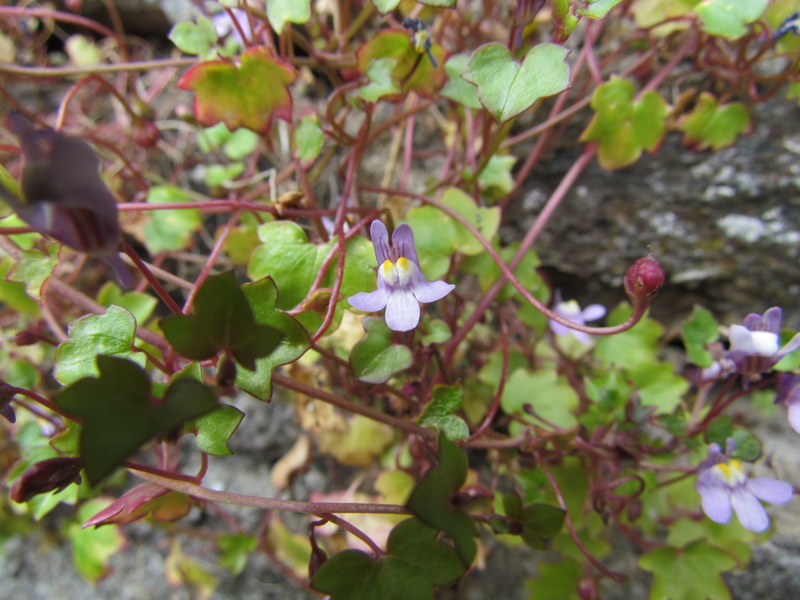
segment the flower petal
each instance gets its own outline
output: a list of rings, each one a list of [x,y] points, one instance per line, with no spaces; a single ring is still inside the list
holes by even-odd
[[[412,289],[414,295],[419,302],[427,303],[436,301],[442,298],[451,292],[455,287],[455,285],[447,283],[441,280],[431,281],[427,281],[423,280],[422,282],[417,282]]]
[[[779,307],[772,307],[765,312],[762,321],[762,325],[765,330],[778,334],[780,330],[782,319],[782,309]]]
[[[731,499],[727,489],[723,486],[717,485],[698,485],[696,490],[700,493],[702,510],[712,521],[722,524],[729,522],[732,514]]]
[[[782,504],[790,501],[794,495],[794,489],[792,485],[786,482],[771,478],[750,478],[747,483],[747,489],[759,499],[772,504]]]
[[[788,419],[789,423],[794,430],[798,433],[800,433],[800,403],[791,403],[788,408]]]
[[[774,333],[765,331],[751,331],[740,325],[732,325],[729,330],[729,337],[731,345],[731,351],[739,351],[751,356],[774,356],[778,350],[778,335]]]
[[[386,306],[385,319],[388,327],[393,330],[398,331],[408,331],[413,329],[418,325],[420,316],[420,310],[418,302],[414,296],[410,291],[398,290],[388,295],[388,302]]]
[[[733,490],[730,500],[733,508],[742,526],[751,531],[758,532],[766,531],[769,527],[770,523],[769,518],[765,509],[760,503],[754,494],[745,488],[741,487]]]
[[[394,231],[392,235],[392,249],[394,253],[393,260],[394,261],[401,257],[405,257],[419,268],[419,262],[415,247],[413,231],[408,224],[400,224]]]
[[[361,292],[349,297],[348,302],[355,308],[367,312],[375,312],[385,308],[389,299],[387,291],[380,287],[372,292]]]
[[[391,260],[391,253],[389,243],[388,231],[384,224],[378,220],[374,220],[371,225],[370,232],[370,238],[373,244],[378,266],[379,267],[387,260]]]
[[[602,318],[607,312],[605,307],[601,305],[597,304],[593,304],[588,306],[582,311],[581,315],[584,321],[593,321]]]

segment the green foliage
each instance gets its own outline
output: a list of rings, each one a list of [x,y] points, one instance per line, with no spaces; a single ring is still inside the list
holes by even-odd
[[[448,545],[436,540],[437,530],[416,519],[408,519],[397,525],[389,536],[386,555],[377,560],[358,550],[346,550],[329,559],[313,574],[311,582],[316,589],[330,595],[331,600],[369,600],[377,597],[388,600],[431,600],[435,599],[433,587],[448,583],[461,575],[466,568],[456,551]]]
[[[478,531],[474,521],[463,509],[454,504],[453,496],[463,486],[467,473],[467,460],[465,454],[451,441],[444,435],[439,436],[439,462],[417,484],[408,499],[406,505],[413,515],[429,526],[446,533],[454,540],[456,549],[464,567],[468,566],[476,556],[477,548],[474,538],[478,535]]]
[[[467,82],[461,75],[467,71],[470,56],[463,53],[451,56],[445,63],[444,68],[449,79],[441,91],[442,96],[457,102],[468,108],[477,110],[482,107],[478,95],[477,87]]]
[[[324,134],[318,119],[314,116],[306,116],[301,119],[295,131],[294,140],[295,151],[298,158],[305,165],[311,164],[318,156],[322,149],[324,141]]]
[[[424,427],[430,427],[440,432],[449,439],[453,441],[460,440],[466,440],[469,436],[469,430],[465,421],[454,414],[461,409],[463,402],[463,388],[459,385],[448,386],[439,384],[434,387],[431,401],[425,407],[417,422]]]
[[[354,346],[350,359],[356,378],[367,383],[384,383],[392,377],[408,368],[412,362],[411,350],[406,346],[391,343],[392,333],[381,318],[367,318],[363,320],[366,331],[366,335],[364,339]]]
[[[117,526],[83,529],[80,524],[101,508],[105,502],[101,500],[90,500],[82,505],[78,511],[77,520],[67,523],[64,527],[64,532],[72,547],[74,565],[78,572],[89,581],[95,583],[110,572],[109,562],[112,556],[125,546],[126,540]]]
[[[703,540],[698,540],[682,548],[668,547],[661,547],[647,553],[639,559],[639,567],[653,573],[653,582],[649,598],[653,600],[730,600],[730,592],[719,574],[734,567],[736,563],[733,558]]]
[[[545,549],[548,543],[562,528],[566,514],[562,509],[549,505],[540,503],[524,505],[520,496],[515,493],[508,493],[503,498],[503,503],[505,514],[517,531],[512,531],[520,534],[525,543],[533,549]]]
[[[711,148],[715,150],[731,145],[739,134],[746,132],[750,126],[750,118],[746,107],[740,103],[730,103],[719,105],[716,98],[708,93],[703,93],[698,100],[697,104],[693,111],[682,118],[679,127],[684,133],[686,144],[699,149]]]
[[[60,391],[54,401],[70,417],[80,420],[83,425],[80,436],[80,455],[88,479],[93,485],[107,476],[123,461],[156,435],[165,433],[184,422],[202,415],[218,407],[214,395],[205,385],[193,379],[179,379],[168,386],[161,401],[154,404],[151,394],[151,384],[144,370],[133,362],[119,357],[102,355],[96,357],[100,377],[84,377]]]
[[[713,362],[713,357],[707,349],[707,345],[715,341],[718,336],[719,326],[710,311],[696,304],[691,315],[681,328],[682,336],[689,359],[695,364],[701,367],[709,367]]]
[[[239,426],[245,415],[241,410],[229,405],[224,405],[197,419],[194,424],[197,430],[197,443],[199,448],[206,453],[217,456],[228,456],[233,454],[227,443]]]
[[[704,30],[708,33],[725,37],[731,39],[736,39],[744,35],[747,31],[747,25],[755,21],[762,15],[768,4],[768,0],[704,0],[696,6],[695,11],[700,18]]]
[[[578,10],[579,14],[592,18],[604,18],[612,8],[619,4],[622,0],[591,0],[587,8]]]
[[[195,113],[199,121],[207,127],[223,121],[231,130],[241,127],[246,127],[256,132],[268,132],[274,117],[289,118],[293,102],[287,85],[294,81],[296,73],[290,65],[275,57],[270,47],[253,47],[242,54],[238,66],[222,61],[206,61],[193,66],[184,74],[179,83],[179,88],[196,92]]]
[[[47,254],[35,249],[27,249],[21,251],[19,260],[11,267],[6,276],[7,281],[23,283],[28,296],[36,300],[40,300],[42,288],[46,279],[52,275],[58,260],[58,245],[54,244],[47,247]]]
[[[183,249],[189,244],[192,234],[199,229],[202,224],[202,214],[197,209],[167,209],[153,211],[148,222],[144,225],[144,242],[150,251],[154,253],[166,251]],[[175,186],[153,186],[148,190],[147,201],[153,204],[177,204],[188,203],[192,200],[187,193]]]
[[[240,533],[234,534],[224,534],[219,537],[219,545],[222,556],[220,562],[222,566],[230,570],[233,574],[238,575],[243,571],[246,565],[247,557],[256,550],[258,542],[257,538],[251,535]]]
[[[207,278],[196,294],[193,315],[172,315],[161,319],[160,325],[171,346],[182,355],[193,360],[202,360],[211,358],[221,351],[231,354],[239,364],[252,371],[256,369],[255,359],[265,357],[277,347],[283,336],[281,332],[270,326],[257,323],[251,307],[244,293],[236,283],[233,270]]]
[[[136,322],[131,313],[117,306],[111,306],[104,315],[88,315],[72,323],[69,329],[69,339],[58,346],[55,356],[55,378],[64,385],[69,385],[84,377],[98,374],[95,358],[100,355],[131,359],[141,365],[145,363],[144,356],[133,351]]]
[[[516,62],[505,45],[498,43],[490,43],[480,47],[471,55],[466,71],[462,74],[463,78],[477,86],[480,102],[498,122],[505,122],[531,107],[539,99],[557,94],[566,89],[569,83],[570,72],[565,60],[568,51],[563,47],[549,43],[543,43],[533,47],[526,55],[522,64]]]
[[[115,305],[124,309],[131,313],[134,317],[137,323],[145,323],[153,312],[157,305],[157,300],[153,296],[139,292],[123,292],[118,285],[112,282],[108,282],[100,290],[97,297],[97,301],[104,306],[108,307]]]
[[[501,398],[501,406],[505,412],[516,415],[526,422],[549,428],[553,426],[567,429],[575,426],[577,422],[574,412],[578,404],[578,396],[570,385],[554,371],[544,370],[533,372],[526,369],[517,369],[509,376]],[[518,433],[523,427],[522,423],[516,421],[509,426],[512,434]],[[526,404],[533,414],[525,410]]]
[[[311,13],[310,8],[311,0],[266,0],[266,11],[269,22],[273,29],[278,34],[282,34],[285,24],[289,22],[298,24],[302,24],[309,20]]]
[[[610,81],[599,86],[593,94],[591,104],[595,115],[580,137],[582,141],[598,141],[598,160],[604,169],[618,169],[629,165],[636,161],[644,149],[652,153],[660,143],[666,130],[665,122],[668,112],[668,105],[657,92],[649,90],[636,99],[634,86],[630,81],[614,76]]]
[[[178,49],[188,54],[198,55],[203,60],[208,60],[216,57],[216,49],[217,33],[213,23],[209,18],[200,15],[195,22],[182,22],[174,25],[168,36]]]
[[[293,318],[277,308],[278,291],[273,280],[269,278],[265,278],[245,285],[242,288],[249,303],[253,308],[254,316],[257,323],[271,327],[283,334],[279,344],[269,355],[256,359],[256,367],[254,371],[242,370],[238,372],[236,383],[242,389],[257,398],[269,401],[272,391],[271,374],[275,367],[294,361],[301,357],[310,346],[309,336],[305,329]]]

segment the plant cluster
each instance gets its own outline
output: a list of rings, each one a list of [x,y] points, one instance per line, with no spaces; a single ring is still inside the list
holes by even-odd
[[[554,290],[539,270],[538,238],[593,160],[609,171],[625,168],[675,134],[691,149],[713,151],[730,145],[753,128],[749,107],[776,94],[800,95],[800,43],[795,0],[339,0],[252,0],[205,3],[205,13],[173,27],[167,57],[149,42],[125,34],[113,2],[105,2],[111,27],[80,16],[80,1],[59,10],[29,1],[0,7],[0,119],[0,197],[6,205],[0,223],[0,410],[4,426],[7,499],[1,503],[0,539],[63,505],[76,507],[64,532],[75,548],[76,568],[91,581],[103,577],[123,543],[123,525],[143,518],[172,524],[196,510],[212,510],[226,528],[201,534],[225,568],[238,575],[252,553],[265,553],[300,585],[336,600],[422,600],[479,573],[497,544],[550,551],[527,584],[532,598],[599,599],[604,580],[625,581],[630,575],[609,567],[613,536],[627,538],[641,569],[652,573],[651,599],[730,598],[721,573],[748,565],[752,545],[769,534],[765,503],[789,503],[799,482],[751,474],[762,455],[760,442],[730,410],[733,405],[786,406],[788,424],[800,433],[800,339],[782,328],[778,306],[725,328],[699,305],[681,327],[683,364],[664,358],[665,329],[646,314],[666,276],[655,256],[644,256],[627,268],[617,307],[581,306]],[[281,497],[251,496],[210,487],[204,478],[212,462],[235,460],[228,444],[245,418],[243,394],[263,401],[256,410],[268,413],[281,401],[295,404],[300,434],[272,472]],[[557,144],[578,152],[521,240],[499,236],[524,188]],[[352,486],[292,499],[292,482],[313,459],[352,467]],[[208,596],[219,581],[188,554],[172,556],[171,577]],[[258,531],[244,528],[228,505],[248,507],[264,516]],[[292,512],[310,515],[304,529],[292,529],[282,515]],[[43,101],[32,95],[30,81],[48,91]],[[187,523],[181,536],[204,529]]]

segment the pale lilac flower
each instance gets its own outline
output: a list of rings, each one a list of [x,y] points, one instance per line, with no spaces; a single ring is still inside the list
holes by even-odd
[[[700,465],[697,478],[696,489],[700,495],[703,512],[713,521],[722,524],[729,523],[733,511],[744,528],[755,532],[762,532],[768,530],[770,523],[769,516],[759,500],[775,504],[790,502],[794,493],[793,487],[788,483],[770,478],[748,478],[739,460],[730,458],[734,445],[733,440],[729,438],[727,452],[723,454],[718,444],[710,444],[708,458]]]
[[[601,318],[606,315],[606,310],[602,305],[594,304],[587,306],[583,311],[576,300],[564,301],[561,300],[560,292],[556,291],[555,296],[555,303],[553,310],[555,313],[581,325],[585,325],[587,321],[593,321]],[[564,336],[571,335],[585,345],[590,343],[590,336],[584,332],[570,328],[554,320],[549,321],[551,330],[558,336]]]
[[[795,335],[784,347],[779,347],[782,310],[778,307],[772,307],[765,312],[763,316],[753,313],[747,315],[743,325],[732,325],[729,330],[730,349],[725,355],[735,363],[737,372],[752,379],[756,379],[762,374],[768,371],[788,353],[800,347],[800,334]]]
[[[243,47],[247,44],[240,31],[239,27],[247,38],[252,38],[252,30],[250,26],[250,21],[246,10],[238,8],[229,9],[237,23],[234,24],[231,14],[224,10],[211,17],[211,20],[219,37],[223,38],[231,34],[238,45]],[[240,25],[237,29],[236,24]]]
[[[408,224],[402,224],[394,230],[390,244],[387,230],[381,221],[375,220],[371,224],[370,234],[379,267],[377,279],[377,289],[371,293],[361,292],[348,298],[349,303],[357,309],[367,312],[374,312],[385,308],[385,318],[388,328],[397,331],[408,331],[416,327],[420,318],[419,303],[428,303],[441,299],[456,287],[441,280],[427,281],[420,268],[414,244],[413,232]]]
[[[788,419],[790,425],[796,432],[800,433],[800,375],[781,374],[778,380],[777,393],[775,402],[782,404],[787,407]]]

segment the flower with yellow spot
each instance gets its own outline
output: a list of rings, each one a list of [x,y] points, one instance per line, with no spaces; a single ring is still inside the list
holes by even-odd
[[[388,231],[381,221],[376,220],[371,225],[370,234],[379,267],[377,279],[377,289],[372,292],[360,292],[347,299],[354,308],[367,312],[374,312],[385,308],[385,317],[387,325],[390,329],[398,331],[409,331],[418,325],[420,317],[419,303],[429,303],[441,299],[456,287],[441,280],[431,281],[426,280],[420,268],[414,243],[413,232],[408,224],[403,224],[395,229],[390,242]]]
[[[744,471],[740,460],[729,458],[735,447],[732,439],[729,439],[726,453],[722,453],[720,446],[716,444],[710,444],[708,458],[699,467],[696,488],[700,495],[702,508],[705,514],[715,522],[723,524],[729,522],[733,512],[746,529],[757,532],[762,532],[768,529],[770,524],[769,516],[759,500],[775,504],[785,503],[791,500],[794,494],[794,488],[788,483],[770,478],[749,478]]]

